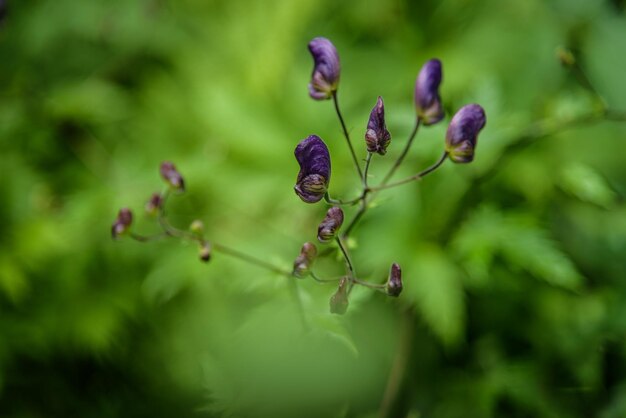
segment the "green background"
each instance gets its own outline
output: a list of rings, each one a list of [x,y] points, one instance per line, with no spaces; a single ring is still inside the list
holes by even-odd
[[[0,35],[0,417],[378,417],[394,363],[397,388],[384,415],[396,417],[626,417],[626,124],[607,122],[583,125],[518,146],[511,146],[534,120],[575,117],[598,107],[598,103],[554,57],[557,45],[572,47],[589,78],[613,109],[626,109],[626,22],[624,1],[513,0],[378,1],[10,0]],[[141,210],[151,193],[163,188],[157,169],[161,161],[172,160],[187,180],[187,192],[170,201],[171,220],[184,229],[195,218],[205,221],[208,237],[289,269],[303,242],[313,240],[326,206],[303,204],[292,191],[298,168],[292,151],[308,134],[319,134],[331,149],[333,172],[330,189],[334,197],[354,197],[359,185],[330,102],[313,102],[306,92],[313,63],[305,45],[315,36],[326,36],[335,43],[342,61],[340,100],[359,158],[365,155],[363,136],[369,113],[379,94],[384,97],[392,140],[387,156],[372,159],[372,182],[378,182],[402,148],[414,122],[413,87],[419,67],[432,56],[443,60],[444,76],[441,93],[448,116],[441,124],[422,129],[399,175],[409,175],[433,163],[440,154],[449,117],[464,104],[476,102],[485,107],[488,123],[480,137],[475,161],[467,166],[448,163],[422,182],[383,192],[355,232],[351,250],[359,276],[381,282],[393,261],[402,265],[405,290],[398,300],[357,287],[345,317],[329,315],[327,303],[335,288],[304,279],[296,283],[310,328],[303,331],[287,279],[216,253],[209,265],[198,262],[196,245],[172,240],[144,244],[110,239],[110,226],[120,206],[133,208],[137,231],[158,231]],[[332,256],[316,267],[326,277],[343,273],[342,262]]]

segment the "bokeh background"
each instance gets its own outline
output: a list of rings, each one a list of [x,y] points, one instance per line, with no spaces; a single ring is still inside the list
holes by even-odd
[[[598,102],[554,56],[559,45],[573,49],[583,69],[613,109],[626,109],[626,21],[624,1],[541,0],[385,0],[229,0],[5,0],[0,32],[0,417],[561,417],[626,417],[626,124],[603,122],[583,125],[516,146],[518,138],[534,120],[575,117],[598,108]],[[358,275],[381,282],[394,260],[403,267],[405,290],[398,300],[357,287],[345,317],[330,315],[327,302],[335,288],[304,279],[296,284],[310,327],[303,330],[288,280],[216,253],[210,264],[199,263],[195,245],[171,240],[145,244],[110,239],[110,227],[119,207],[128,206],[136,212],[136,228],[148,234],[158,229],[141,211],[150,194],[162,188],[157,165],[171,159],[187,179],[187,193],[170,201],[171,220],[184,229],[194,218],[205,221],[209,237],[288,269],[304,241],[313,240],[325,206],[303,204],[292,191],[298,168],[292,152],[299,140],[315,132],[328,142],[333,161],[332,195],[351,197],[359,185],[330,102],[313,102],[306,93],[312,65],[306,42],[319,35],[333,39],[342,59],[340,100],[359,155],[364,156],[363,134],[369,113],[378,95],[384,96],[392,142],[386,157],[374,157],[371,181],[379,180],[401,149],[414,121],[413,87],[416,74],[427,59],[438,56],[444,63],[442,94],[448,116],[444,122],[422,130],[398,178],[430,165],[440,154],[449,116],[465,103],[482,103],[489,118],[472,165],[446,165],[424,181],[382,193],[350,241]],[[342,274],[342,263],[331,255],[317,267],[326,276]]]

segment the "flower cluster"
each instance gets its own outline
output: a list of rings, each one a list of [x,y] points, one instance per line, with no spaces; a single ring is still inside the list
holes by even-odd
[[[365,280],[358,275],[350,254],[349,236],[355,226],[364,215],[376,193],[420,179],[432,172],[447,160],[457,163],[470,163],[474,158],[478,136],[486,123],[485,111],[477,103],[464,106],[451,118],[445,138],[443,155],[437,163],[407,178],[391,183],[390,181],[407,154],[420,125],[427,126],[435,125],[444,119],[445,113],[439,90],[442,80],[442,63],[436,59],[428,60],[420,70],[415,83],[414,100],[416,114],[415,126],[403,150],[399,153],[384,179],[377,185],[369,184],[369,169],[373,156],[384,157],[388,155],[392,137],[385,120],[385,104],[379,95],[365,125],[363,148],[367,158],[359,159],[356,155],[338,103],[338,92],[341,69],[338,52],[331,40],[318,36],[307,45],[315,63],[308,88],[310,97],[316,100],[332,100],[360,181],[361,189],[355,198],[346,200],[334,199],[329,194],[331,175],[331,156],[328,145],[317,135],[309,135],[298,143],[294,152],[299,168],[294,189],[298,197],[305,203],[314,204],[323,200],[330,206],[317,228],[317,241],[328,248],[320,252],[312,242],[304,243],[290,270],[285,270],[266,261],[264,256],[259,258],[205,239],[205,225],[199,220],[194,220],[187,229],[179,229],[170,224],[166,216],[166,205],[169,196],[183,193],[185,189],[184,178],[171,161],[165,161],[160,166],[160,175],[167,186],[163,192],[152,194],[145,205],[146,213],[157,220],[162,232],[156,235],[146,236],[132,232],[133,215],[129,208],[121,209],[111,228],[113,238],[129,237],[141,242],[170,237],[192,241],[198,244],[198,258],[207,263],[216,251],[290,278],[312,278],[321,283],[336,282],[338,287],[330,299],[330,312],[343,315],[348,309],[351,290],[356,285],[364,286],[393,297],[398,297],[403,289],[402,273],[399,263],[392,263],[387,278]],[[334,253],[342,257],[346,271],[338,278],[325,278],[313,269],[316,259]],[[345,214],[344,209],[358,207],[344,227]]]

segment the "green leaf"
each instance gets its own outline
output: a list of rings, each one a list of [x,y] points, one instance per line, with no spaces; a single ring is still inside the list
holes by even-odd
[[[562,252],[554,241],[545,230],[534,224],[524,217],[513,215],[505,215],[492,208],[484,207],[475,212],[465,223],[458,232],[451,247],[462,259],[465,267],[474,280],[485,282],[488,278],[490,268],[496,255],[502,256],[507,262],[509,267],[517,267],[553,285],[572,290],[578,288],[582,283],[583,279],[567,255]]]
[[[608,208],[615,203],[616,195],[607,182],[596,170],[589,166],[578,163],[569,165],[562,171],[559,185],[565,191],[583,201],[595,204],[604,208]]]
[[[427,323],[442,341],[450,346],[459,342],[462,336],[465,320],[465,305],[463,289],[459,272],[455,265],[440,249],[433,247],[420,247],[413,262],[403,273],[405,294],[416,304]]]

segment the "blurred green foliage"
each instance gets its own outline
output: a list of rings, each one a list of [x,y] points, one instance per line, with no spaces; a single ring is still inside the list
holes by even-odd
[[[613,108],[626,109],[626,23],[624,1],[316,0],[135,0],[7,0],[8,14],[0,26],[0,277],[0,417],[215,416],[258,417],[376,417],[394,364],[403,357],[398,389],[391,398],[388,416],[435,417],[626,417],[626,167],[623,149],[626,126],[608,122],[576,127],[517,148],[508,146],[532,120],[576,116],[595,106],[594,100],[555,59],[554,49],[561,44],[573,49],[587,74]],[[305,240],[312,240],[325,208],[302,204],[292,191],[297,169],[292,150],[303,137],[315,132],[328,142],[333,160],[332,195],[348,196],[359,186],[330,103],[310,101],[306,88],[312,64],[305,44],[319,34],[334,40],[342,59],[341,101],[360,156],[366,119],[378,95],[384,96],[392,139],[387,158],[375,157],[370,174],[377,180],[385,173],[413,125],[413,81],[423,61],[436,56],[444,62],[443,98],[449,115],[465,103],[478,102],[485,108],[489,121],[480,138],[475,163],[462,166],[447,164],[425,181],[382,193],[354,235],[353,256],[360,275],[382,281],[392,261],[402,264],[406,291],[397,301],[358,287],[345,317],[330,316],[327,305],[334,288],[304,280],[297,283],[311,329],[304,332],[286,280],[217,254],[208,266],[197,261],[195,246],[170,240],[149,244],[110,240],[109,228],[119,206],[132,206],[142,231],[157,230],[140,212],[152,192],[159,190],[158,163],[172,159],[186,178],[189,192],[171,202],[172,221],[183,227],[200,216],[212,238],[288,268]],[[446,123],[422,130],[400,174],[411,174],[435,160],[442,150]],[[341,264],[328,261],[318,267],[329,275],[341,274]]]

